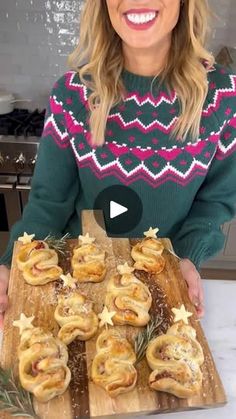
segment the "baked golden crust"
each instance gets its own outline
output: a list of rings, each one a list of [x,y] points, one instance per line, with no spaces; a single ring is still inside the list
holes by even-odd
[[[113,330],[104,331],[99,336],[96,343],[96,347],[97,353],[94,358],[92,365],[91,377],[94,383],[105,389],[111,397],[115,397],[121,394],[132,390],[135,386],[137,379],[137,372],[133,365],[136,360],[136,356],[130,344],[125,338],[121,337],[119,333],[113,329]]]
[[[147,286],[138,279],[137,279],[133,273],[120,275],[118,274],[112,276],[108,283],[107,292],[105,299],[105,303],[109,310],[117,312],[112,319],[115,325],[123,325],[128,324],[134,326],[144,326],[150,321],[150,317],[148,312],[151,306],[152,302],[151,294]]]
[[[161,241],[157,239],[148,237],[139,242],[133,247],[131,251],[131,255],[135,262],[134,267],[139,270],[143,270],[147,272],[156,273],[161,273],[165,266],[165,260],[162,254],[164,247]]]
[[[191,397],[195,395],[200,391],[202,384],[202,374],[200,367],[204,361],[203,351],[199,343],[196,339],[196,332],[191,326],[180,323],[176,323],[168,329],[167,333],[158,337],[149,343],[146,353],[147,361],[150,367],[153,371],[149,378],[149,384],[151,388],[159,391],[163,391],[171,393],[181,398]]]
[[[105,255],[105,251],[102,251],[96,244],[92,243],[93,244],[88,244],[80,245],[73,250],[72,265],[73,273],[73,277],[77,279],[79,283],[80,282],[100,282],[104,279],[106,272]]]
[[[88,301],[85,296],[78,292],[74,292],[74,293],[68,296],[60,296],[58,300],[58,304],[55,311],[54,316],[57,322],[61,327],[58,334],[58,338],[64,342],[67,346],[70,343],[76,338],[80,340],[85,341],[89,339],[96,334],[98,327],[98,317],[92,309],[92,302]]]
[[[49,248],[46,242],[40,241],[35,241],[21,246],[19,251],[16,257],[16,262],[19,270],[21,270],[24,278],[27,283],[31,285],[42,285],[55,280],[59,278],[62,273],[62,269],[58,265],[58,256],[55,250]]]
[[[71,374],[69,369],[67,366],[68,356],[67,349],[64,343],[57,338],[54,338],[50,332],[46,332],[39,328],[25,329],[21,336],[21,340],[18,351],[19,363],[19,375],[20,381],[24,389],[34,394],[38,401],[42,402],[46,402],[59,395],[63,394],[67,388],[71,378]]]

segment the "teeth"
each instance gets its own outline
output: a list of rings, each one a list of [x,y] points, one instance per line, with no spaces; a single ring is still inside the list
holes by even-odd
[[[128,14],[126,15],[129,21],[133,23],[138,24],[146,23],[153,20],[156,16],[156,13],[154,12],[149,12],[151,13],[146,13],[132,14]]]

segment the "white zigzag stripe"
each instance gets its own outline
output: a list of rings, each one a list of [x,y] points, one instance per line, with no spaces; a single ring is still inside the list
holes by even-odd
[[[125,99],[124,102],[128,102],[133,100],[135,101],[137,105],[142,106],[143,104],[150,103],[155,108],[156,108],[162,104],[162,102],[173,105],[176,102],[177,98],[177,96],[175,92],[173,99],[174,100],[169,100],[165,97],[162,96],[157,103],[154,103],[149,97],[145,99],[140,101],[136,96],[135,94]],[[77,87],[82,89],[84,98],[87,102],[88,98],[88,91],[87,87],[83,84],[74,82],[74,79],[78,73],[71,71],[66,74],[70,74],[70,76],[69,85],[73,87]]]
[[[139,100],[135,94],[125,99],[125,102],[128,102],[134,100],[138,106],[141,106],[147,103],[151,104],[154,108],[156,108],[164,102],[172,105],[176,102],[177,98],[177,96],[175,92],[174,95],[173,100],[168,99],[167,97],[161,96],[161,97],[157,103],[156,103],[150,99],[152,98],[149,97],[143,100]]]
[[[215,93],[213,102],[207,105],[209,106],[205,109],[203,109],[203,113],[204,113],[208,112],[209,108],[213,107],[215,108],[218,98],[218,96],[222,93],[227,93],[225,92],[231,93],[235,93],[236,83],[236,76],[234,75],[229,75],[229,76],[231,83],[231,88],[227,88],[217,89]]]
[[[144,129],[148,129],[154,125],[155,123],[155,119],[150,125],[149,123],[146,127],[139,119],[140,118],[135,118],[135,120],[129,121],[127,124],[119,113],[114,113],[116,114],[111,114],[108,116],[108,120],[114,116],[118,116],[118,117],[126,127],[128,127],[134,122],[138,122],[143,128]],[[84,96],[86,100],[88,100],[87,89],[84,85],[79,83],[75,83],[71,80],[75,77],[77,73],[73,71],[71,71],[67,73],[71,75],[70,79],[69,84],[75,87],[80,87],[83,91]],[[215,95],[213,104],[209,104],[207,109],[204,109],[203,112],[207,112],[209,108],[213,105],[215,106],[217,101],[218,94],[221,92],[234,92],[233,81],[234,75],[230,75],[229,77],[230,77],[232,89],[219,89],[216,93]],[[166,129],[169,129],[175,122],[178,118],[176,117],[167,125],[163,124],[160,121],[156,121],[160,124],[159,125]],[[209,135],[219,134],[225,123],[225,121],[217,133],[211,132],[211,134]],[[197,143],[203,139],[200,136],[199,138],[194,144],[198,144]],[[138,100],[134,94],[132,97],[134,100]],[[163,150],[168,150],[170,149],[166,147],[162,147]],[[187,145],[194,145],[190,142],[188,142]],[[147,150],[144,148],[140,148],[142,151]],[[210,71],[212,72],[216,70],[215,69]],[[71,110],[71,116],[73,113]],[[147,100],[151,103],[149,99]],[[74,116],[74,114],[73,117],[75,120]],[[115,141],[112,142],[116,143]],[[155,106],[155,104],[152,105]]]
[[[138,172],[141,168],[154,180],[161,178],[166,172],[171,171],[176,175],[182,179],[186,179],[193,170],[195,166],[200,166],[202,169],[207,171],[211,163],[211,159],[207,165],[201,162],[196,159],[193,160],[188,170],[184,174],[169,163],[157,174],[153,174],[145,165],[143,161],[139,165],[129,172],[125,170],[118,159],[117,159],[102,166],[100,164],[96,157],[95,150],[92,151],[83,156],[79,155],[75,145],[75,137],[71,141],[72,147],[76,156],[77,160],[80,162],[86,161],[91,156],[93,160],[100,172],[102,172],[109,168],[116,167],[128,178],[131,177]]]
[[[125,99],[124,102],[128,102],[133,100],[140,106],[144,104],[149,103],[155,108],[157,108],[163,102],[164,102],[168,104],[172,104],[172,105],[176,102],[177,98],[176,92],[175,94],[174,92],[173,100],[169,100],[168,98],[162,96],[157,103],[154,103],[149,97],[145,99],[140,101],[136,96],[135,94]],[[82,89],[85,101],[86,100],[88,100],[88,90],[87,88],[84,84],[80,83],[76,83],[74,80],[77,75],[78,74],[74,71],[69,71],[66,73],[70,75],[69,85],[74,87],[78,87]]]
[[[141,101],[137,98],[135,94],[125,100],[125,102],[132,101],[133,99],[136,103],[136,104],[140,106],[144,104],[149,103],[155,108],[157,108],[163,102],[168,103],[173,105],[177,99],[177,97],[176,93],[175,93],[172,101],[164,97],[161,97],[157,104],[150,99],[152,98],[146,98],[145,100]],[[227,92],[231,93],[235,92],[236,83],[234,80],[236,77],[235,75],[229,75],[229,76],[231,83],[231,88],[227,88],[217,89],[214,96],[213,101],[213,102],[208,104],[207,108],[203,109],[203,113],[207,113],[208,111],[212,106],[215,107],[218,99],[218,97],[221,93],[225,93]],[[71,75],[69,83],[70,85],[75,87],[79,87],[83,90],[83,94],[86,101],[88,100],[88,91],[86,87],[81,83],[75,83],[73,80],[77,74],[75,71],[68,71],[70,72],[66,73]],[[216,71],[214,66],[210,71],[211,72],[212,72]]]
[[[222,143],[222,140],[219,140],[218,147],[220,151],[224,154],[225,154],[235,146],[236,142],[236,138],[234,138],[234,140],[226,146]],[[236,118],[236,113],[234,114],[233,115],[231,119]],[[225,125],[225,122],[224,125],[225,128],[228,127],[230,128],[230,125]]]
[[[109,119],[113,119],[112,117],[116,116],[121,120],[125,127],[128,127],[134,123],[137,122],[146,130],[150,128],[154,125],[155,125],[157,121],[154,120],[153,122],[147,125],[145,125],[138,119],[140,118],[135,118],[135,119],[128,122],[125,122],[120,113],[116,113],[108,116],[108,121]],[[159,125],[166,129],[169,129],[175,122],[178,118],[176,116],[168,125],[162,124],[159,120],[158,123]]]
[[[64,140],[67,136],[68,138],[68,134],[66,130],[63,134],[61,131],[60,131],[54,118],[54,116],[52,113],[46,120],[44,129],[44,131],[51,122],[53,126],[53,127],[57,134],[61,139],[62,140]]]
[[[87,101],[88,99],[88,91],[87,87],[83,84],[82,83],[78,83],[74,82],[74,79],[77,75],[78,74],[74,71],[70,71],[66,73],[71,75],[70,76],[69,85],[73,87],[78,87],[82,89],[83,91],[83,95],[85,100]]]
[[[233,141],[227,146],[224,145],[224,143],[223,145],[221,141],[219,141],[218,147],[220,151],[224,154],[225,154],[230,150],[236,145],[236,136]]]

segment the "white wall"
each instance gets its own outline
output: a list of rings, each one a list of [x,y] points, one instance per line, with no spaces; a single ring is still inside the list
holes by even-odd
[[[59,0],[0,0],[0,87],[13,92],[18,97],[32,99],[32,108],[45,106],[49,92],[54,80],[60,76],[66,69],[66,57],[73,48],[78,38],[79,18],[83,0],[69,0],[65,1]],[[214,30],[208,46],[214,54],[218,52],[221,46],[226,45],[236,47],[236,0],[208,0],[214,10],[220,18],[214,19]]]
[[[212,35],[209,44],[210,48],[214,54],[218,52],[222,46],[226,45],[233,48],[236,48],[236,0],[209,0],[209,3],[215,15],[216,15],[213,20],[213,26]]]

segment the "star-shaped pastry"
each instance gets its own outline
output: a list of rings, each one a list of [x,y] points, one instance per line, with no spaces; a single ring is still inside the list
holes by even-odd
[[[135,270],[134,267],[130,267],[126,261],[125,264],[121,265],[118,265],[117,267],[117,271],[118,271],[120,275],[126,274],[130,274]]]
[[[34,321],[35,316],[27,317],[26,317],[24,313],[21,313],[20,318],[21,319],[13,321],[13,326],[18,327],[19,327],[20,331],[20,336],[25,329],[30,329],[35,327],[32,324],[33,319]]]
[[[24,232],[23,236],[19,237],[18,240],[19,241],[23,243],[23,244],[27,244],[32,242],[32,241],[35,236],[35,234],[32,234],[30,235],[25,232]]]
[[[159,230],[158,228],[154,228],[154,230],[151,226],[149,229],[149,230],[144,232],[144,236],[152,238],[157,238],[157,234]]]
[[[62,274],[60,277],[63,281],[63,286],[66,287],[66,286],[70,288],[75,289],[76,287],[76,280],[72,277],[70,273],[65,274],[67,275]]]
[[[188,317],[191,317],[193,313],[189,312],[186,310],[184,305],[182,304],[180,308],[172,308],[171,311],[175,314],[174,323],[181,320],[186,324],[188,324]]]
[[[106,306],[105,305],[102,312],[98,314],[98,318],[100,319],[99,327],[101,327],[105,325],[106,329],[108,324],[112,326],[113,326],[113,323],[112,318],[116,313],[115,311],[109,312]]]
[[[96,239],[91,237],[90,238],[89,233],[86,233],[85,237],[84,235],[79,235],[79,244],[83,245],[86,244],[90,244],[94,242],[95,240]]]

